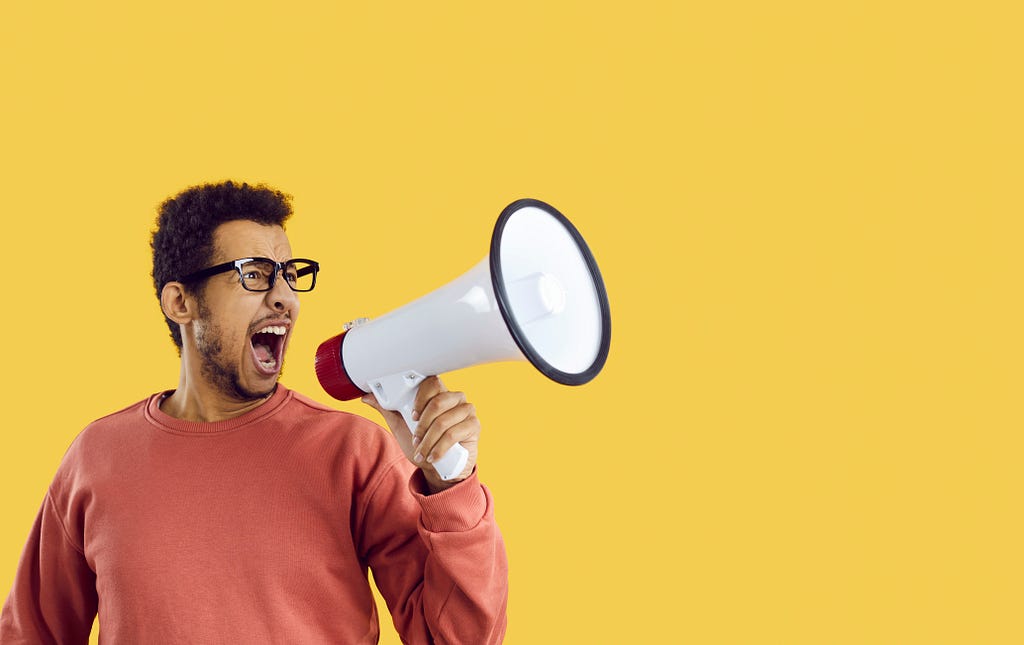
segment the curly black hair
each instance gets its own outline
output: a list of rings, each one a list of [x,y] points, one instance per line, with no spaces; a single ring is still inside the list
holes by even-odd
[[[152,275],[158,301],[165,284],[210,266],[213,256],[213,232],[221,223],[237,220],[246,220],[265,225],[283,225],[292,213],[291,196],[263,184],[251,185],[228,180],[220,183],[192,186],[160,204],[157,227],[152,236],[153,266]],[[173,340],[180,354],[182,341],[178,324],[164,316]]]

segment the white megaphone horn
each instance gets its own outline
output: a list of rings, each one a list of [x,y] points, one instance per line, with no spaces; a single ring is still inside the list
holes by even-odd
[[[582,385],[598,375],[608,356],[611,326],[608,298],[596,261],[577,229],[558,210],[539,200],[521,199],[506,207],[497,220],[491,240],[490,254],[462,276],[428,294],[374,320],[361,319],[346,326],[345,331],[319,345],[314,367],[322,387],[335,399],[350,400],[372,392],[383,408],[400,412],[412,432],[418,424],[410,417],[418,386],[428,376],[487,362],[526,360],[551,379],[566,385]],[[433,465],[443,479],[453,479],[465,469],[468,451],[458,443]]]

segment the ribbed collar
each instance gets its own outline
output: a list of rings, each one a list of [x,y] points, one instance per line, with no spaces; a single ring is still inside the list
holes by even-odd
[[[157,393],[150,397],[145,409],[145,416],[148,421],[162,430],[176,434],[199,435],[209,435],[237,430],[243,427],[263,420],[279,411],[292,396],[292,392],[282,385],[277,383],[275,391],[266,401],[256,408],[237,417],[215,422],[196,422],[175,418],[163,412],[160,408],[160,401],[174,390]]]

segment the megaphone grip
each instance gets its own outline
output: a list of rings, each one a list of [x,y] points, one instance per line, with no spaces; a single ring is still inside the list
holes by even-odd
[[[368,383],[381,408],[399,412],[414,435],[419,423],[412,418],[412,412],[419,386],[426,377],[413,370],[374,379]],[[458,476],[464,470],[468,460],[468,450],[457,442],[442,458],[434,461],[432,465],[443,480],[448,481]]]
[[[456,443],[441,459],[437,460],[432,464],[442,479],[448,481],[460,475],[465,468],[468,461],[469,454],[467,449],[460,444]]]

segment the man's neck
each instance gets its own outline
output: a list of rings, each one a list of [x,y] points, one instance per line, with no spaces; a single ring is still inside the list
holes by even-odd
[[[262,405],[273,393],[259,399],[248,401],[240,401],[226,396],[216,390],[189,385],[183,373],[178,388],[161,402],[160,407],[162,411],[172,417],[193,422],[216,422],[238,417]]]

